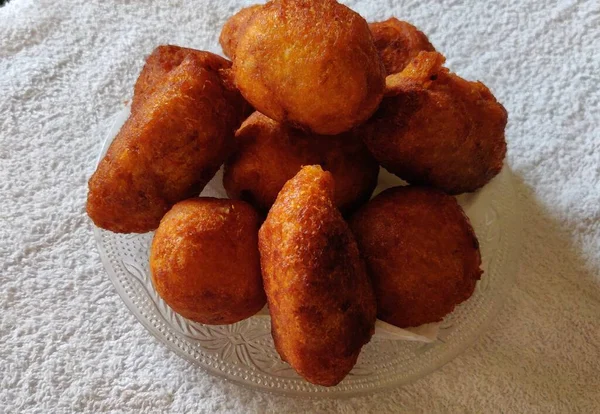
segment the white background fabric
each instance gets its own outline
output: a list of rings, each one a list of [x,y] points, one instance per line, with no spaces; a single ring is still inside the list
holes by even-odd
[[[437,372],[409,386],[383,394],[346,400],[299,401],[246,390],[210,376],[172,353],[145,331],[121,302],[102,267],[84,210],[87,180],[93,170],[108,121],[131,95],[132,87],[145,57],[157,44],[170,43],[220,52],[217,40],[222,24],[244,1],[158,1],[12,0],[0,13],[0,412],[285,412],[337,411],[342,412],[600,412],[600,136],[600,2],[593,0],[479,2],[474,0],[450,0],[438,2],[378,0],[346,2],[371,21],[394,15],[422,27],[436,47],[447,56],[449,67],[466,78],[484,81],[509,110],[508,160],[514,171],[521,207],[525,217],[521,269],[506,307],[491,328],[474,346]]]

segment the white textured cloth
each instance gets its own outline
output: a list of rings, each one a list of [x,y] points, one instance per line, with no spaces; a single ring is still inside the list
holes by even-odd
[[[345,2],[372,21],[393,15],[412,22],[428,33],[433,44],[447,56],[449,67],[467,79],[479,79],[488,85],[509,111],[508,160],[512,167],[525,220],[521,270],[505,308],[491,328],[471,348],[438,371],[413,384],[384,394],[345,400],[297,400],[250,391],[211,376],[167,350],[140,325],[121,302],[102,267],[84,210],[86,183],[100,149],[109,118],[131,97],[132,88],[145,56],[158,44],[171,43],[219,52],[218,35],[224,20],[246,2],[230,0],[210,1],[163,1],[13,0],[0,9],[0,412],[300,412],[471,412],[600,412],[600,11],[600,2],[592,0],[478,2],[474,0],[450,0],[439,2],[378,0]]]

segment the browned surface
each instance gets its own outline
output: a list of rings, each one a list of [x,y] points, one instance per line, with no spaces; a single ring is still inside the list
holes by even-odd
[[[257,10],[264,5],[258,4],[243,8],[227,20],[222,29],[219,39],[220,44],[225,55],[230,58],[234,57],[240,35],[244,32],[247,24],[250,20],[256,10]]]
[[[150,263],[153,284],[158,293],[172,309],[186,318],[205,324],[230,324],[252,316],[264,306],[266,299],[262,284],[257,237],[259,226],[259,217],[252,207],[242,201],[208,198],[194,198],[177,203],[164,217],[154,237],[151,250]]]
[[[395,187],[381,193],[355,214],[350,223],[362,254],[366,261],[377,299],[378,318],[399,327],[412,327],[427,323],[439,321],[457,305],[470,297],[482,273],[480,269],[481,261],[477,239],[467,218],[454,198],[436,190],[417,187]]]
[[[241,198],[266,212],[274,202],[283,185],[297,173],[303,165],[319,165],[331,172],[335,181],[334,203],[344,211],[352,210],[368,200],[377,183],[379,167],[360,139],[349,133],[333,136],[321,136],[303,132],[286,126],[270,119],[256,111],[244,123],[236,133],[237,151],[225,163],[224,186],[230,198]]]
[[[422,52],[401,73],[388,76],[386,96],[375,115],[360,129],[364,140],[371,152],[384,168],[413,184],[431,185],[451,194],[474,191],[484,185],[501,170],[506,150],[504,131],[507,121],[507,111],[496,100],[487,87],[480,82],[469,82],[449,72],[442,66],[444,57],[436,52]]]
[[[334,188],[333,177],[316,165],[304,168],[284,186],[259,233],[259,246],[264,284],[271,314],[272,332],[276,347],[281,357],[309,382],[327,386],[335,385],[345,377],[355,364],[362,346],[369,341],[374,329],[376,306],[372,290],[354,239],[350,230],[332,201]]]
[[[97,226],[116,232],[145,232],[156,229],[162,217],[174,203],[199,193],[216,172],[230,152],[233,142],[233,134],[240,117],[239,109],[243,100],[238,93],[226,89],[217,73],[205,67],[203,61],[191,54],[184,59],[182,64],[168,74],[154,94],[147,98],[125,123],[89,181],[87,212]]]
[[[187,55],[194,54],[203,67],[216,72],[221,70],[228,70],[231,66],[231,62],[217,55],[208,52],[171,45],[162,45],[157,47],[147,59],[134,87],[134,95],[132,101],[132,113],[140,106],[140,104],[144,101],[157,90],[160,86],[166,75],[179,66]]]
[[[384,88],[385,69],[376,49],[367,22],[355,12],[333,0],[312,1],[304,0],[275,0],[256,10],[239,39],[234,59],[234,69],[235,81],[245,98],[259,111],[280,122],[285,122],[319,134],[334,135],[348,130],[366,120],[376,109],[381,99]]]
[[[424,33],[408,22],[401,21],[393,17],[385,21],[370,23],[369,26],[374,38],[375,43],[385,67],[387,74],[392,74],[397,73],[403,70],[413,58],[417,56],[420,51],[433,51],[435,50]]]

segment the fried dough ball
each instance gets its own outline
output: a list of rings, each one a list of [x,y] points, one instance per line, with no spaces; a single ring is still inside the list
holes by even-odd
[[[436,51],[425,34],[409,23],[393,17],[385,21],[370,23],[369,26],[379,53],[386,69],[387,74],[392,74],[400,72],[408,65],[411,60],[417,56],[420,51]]]
[[[142,103],[159,88],[167,75],[181,64],[187,55],[192,54],[196,56],[198,60],[205,69],[218,73],[222,81],[224,87],[237,97],[232,103],[236,105],[237,110],[241,113],[240,122],[253,112],[253,108],[240,96],[234,84],[232,71],[231,67],[232,63],[226,59],[212,53],[173,45],[162,45],[157,47],[147,59],[145,64],[134,86],[134,93],[131,106],[131,113],[135,112]]]
[[[210,198],[194,198],[177,203],[163,218],[154,236],[151,249],[150,264],[153,285],[158,293],[174,311],[191,320],[206,324],[231,324],[252,316],[265,305],[266,299],[262,284],[258,246],[259,217],[252,207],[241,201]]]
[[[385,70],[374,44],[367,22],[358,14],[333,0],[310,1],[306,0],[274,0],[257,9],[239,37],[233,60],[235,82],[242,94],[256,109],[274,120],[323,135],[335,135],[346,131],[368,119],[376,109],[383,95],[385,80]]]
[[[408,186],[390,188],[377,196],[355,214],[350,223],[369,272],[377,300],[379,319],[402,328],[418,326],[427,323],[439,321],[459,304],[470,297],[482,273],[480,269],[481,261],[478,242],[468,219],[454,197],[430,188]]]
[[[177,202],[198,194],[213,176],[230,153],[233,146],[234,131],[240,121],[240,110],[243,106],[243,100],[239,94],[226,88],[218,73],[205,66],[204,62],[194,54],[189,54],[178,67],[168,74],[154,92],[144,100],[123,126],[90,179],[87,206],[87,213],[97,226],[114,232],[127,233],[142,233],[156,229],[163,215]]]
[[[334,202],[342,211],[350,211],[367,201],[376,186],[379,167],[360,139],[348,133],[326,137],[305,133],[274,121],[258,112],[254,112],[236,133],[237,151],[226,161],[223,184],[230,198],[242,198],[266,213],[274,202],[283,185],[299,171],[303,165],[319,164],[325,169],[331,172],[335,180],[335,189]]]
[[[288,362],[301,376],[311,383],[327,386],[336,385],[347,375],[355,364],[362,346],[368,342],[373,334],[376,315],[376,305],[372,289],[352,233],[333,203],[334,185],[332,175],[317,166],[309,166],[304,168],[283,187],[259,232],[259,246],[264,285],[271,315],[272,333],[276,348],[283,360]]]
[[[474,191],[483,186],[501,171],[506,151],[504,132],[507,121],[507,112],[482,82],[469,82],[443,68],[444,57],[436,52],[421,52],[401,73],[388,76],[386,96],[377,112],[367,123],[359,128],[367,147],[383,167],[412,184],[421,184],[436,187],[450,194],[457,194]]]
[[[155,48],[153,52],[149,55],[143,68],[134,86],[134,94],[131,107],[133,112],[139,107],[141,103],[154,93],[161,84],[164,79],[171,71],[179,66],[187,55],[194,54],[203,67],[214,72],[231,70],[231,62],[217,55],[203,51],[171,45],[162,45]]]
[[[239,37],[245,29],[247,24],[257,10],[264,5],[257,4],[242,9],[237,13],[228,19],[223,27],[219,38],[219,42],[225,55],[231,59],[234,57],[238,42]]]

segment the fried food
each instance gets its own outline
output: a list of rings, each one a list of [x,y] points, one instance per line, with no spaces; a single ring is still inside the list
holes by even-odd
[[[231,59],[234,57],[238,42],[239,37],[245,29],[247,24],[255,13],[255,11],[264,6],[263,5],[257,4],[242,9],[237,13],[228,19],[223,27],[219,38],[219,42],[225,55]]]
[[[270,310],[273,336],[276,348],[283,360],[287,361],[299,374],[311,383],[327,386],[333,386],[340,382],[354,366],[362,346],[368,342],[373,334],[376,315],[376,306],[373,292],[356,244],[351,232],[333,202],[334,184],[332,175],[317,166],[309,166],[304,168],[283,187],[259,232],[259,246],[264,285]]]
[[[181,64],[187,55],[193,54],[205,69],[218,73],[225,88],[237,98],[231,102],[236,106],[236,110],[241,113],[240,122],[253,112],[253,108],[240,96],[234,84],[232,69],[232,63],[226,59],[212,53],[189,48],[185,48],[173,45],[162,45],[157,47],[147,59],[145,64],[135,84],[131,107],[131,113],[135,112],[140,105],[162,85],[165,78],[170,72]]]
[[[229,197],[242,199],[249,202],[259,209],[265,212],[271,207],[283,185],[299,171],[303,165],[318,164],[332,173],[335,183],[334,203],[343,211],[351,211],[368,200],[376,185],[379,167],[360,139],[349,133],[326,137],[303,132],[274,121],[258,112],[254,112],[236,133],[237,151],[226,161],[223,184]]]
[[[380,103],[383,94],[385,81],[385,70],[374,44],[367,22],[358,14],[333,0],[310,1],[306,0],[274,0],[257,9],[239,37],[233,61],[235,82],[242,94],[256,109],[272,119],[318,134],[331,135],[342,133],[363,122],[370,117]]]
[[[149,95],[125,123],[90,179],[87,206],[87,213],[97,226],[111,231],[123,233],[142,233],[156,229],[163,215],[177,202],[200,193],[232,150],[234,131],[240,121],[243,100],[238,93],[226,88],[218,73],[205,66],[205,62],[193,54],[188,54],[180,65],[169,73],[153,93]]]
[[[142,102],[155,92],[167,75],[181,64],[187,55],[194,54],[205,69],[223,74],[231,69],[231,62],[217,55],[203,51],[171,45],[161,45],[156,47],[147,59],[145,64],[134,86],[134,94],[131,107],[133,112],[139,107]]]
[[[385,21],[370,23],[369,26],[375,42],[376,47],[384,64],[387,74],[392,74],[400,72],[408,65],[411,60],[417,56],[420,51],[436,51],[425,34],[409,23],[393,17]]]
[[[174,311],[191,320],[206,324],[231,324],[252,316],[265,305],[266,299],[262,284],[258,246],[259,217],[252,207],[241,201],[210,198],[194,198],[177,203],[163,218],[155,234],[151,247],[150,264],[153,285],[158,293]]]
[[[507,121],[507,112],[482,82],[469,82],[443,68],[444,57],[436,52],[421,52],[400,74],[388,76],[386,97],[373,117],[364,125],[359,128],[367,147],[383,167],[412,184],[421,184],[436,187],[450,194],[476,191],[501,171],[506,151],[504,132]]]
[[[402,328],[418,326],[427,323],[439,321],[459,304],[470,297],[482,273],[480,269],[481,261],[478,242],[468,219],[461,208],[453,197],[433,189],[409,186],[391,188],[378,195],[353,216],[350,223],[371,278],[377,301],[379,319]]]

